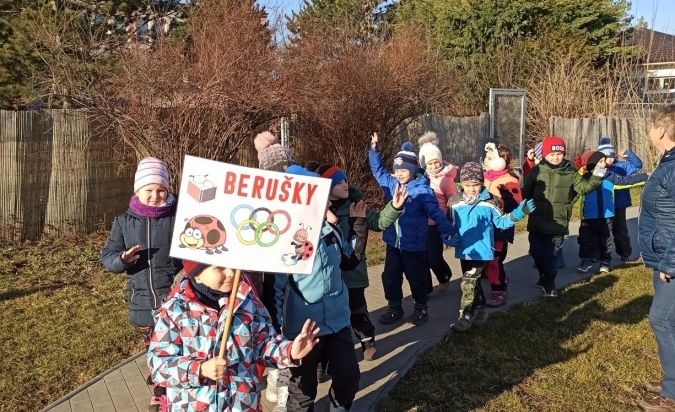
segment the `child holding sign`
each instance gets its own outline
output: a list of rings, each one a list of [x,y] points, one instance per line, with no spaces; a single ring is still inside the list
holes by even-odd
[[[147,357],[154,381],[167,389],[167,395],[171,410],[220,412],[225,411],[261,411],[258,363],[263,363],[270,368],[297,366],[300,360],[307,355],[318,341],[316,337],[320,331],[311,320],[306,320],[292,342],[277,334],[267,312],[257,296],[246,274],[242,274],[237,290],[232,293],[235,270],[185,261],[184,266],[186,275],[178,288],[173,290],[166,301],[155,313],[155,327],[152,335]],[[229,299],[235,299],[231,329],[228,337],[225,360],[215,356],[220,348]]]
[[[386,298],[388,302],[388,310],[379,319],[380,323],[389,324],[396,322],[404,316],[402,305],[402,280],[404,272],[409,283],[414,302],[414,312],[408,320],[415,325],[421,325],[428,320],[428,291],[430,275],[426,252],[427,248],[428,219],[432,219],[441,235],[447,237],[454,235],[455,229],[441,209],[434,193],[427,183],[424,171],[419,168],[417,157],[413,150],[414,146],[409,142],[404,143],[401,151],[397,153],[394,159],[394,177],[383,168],[381,155],[377,148],[378,137],[375,132],[372,137],[369,158],[372,173],[383,191],[387,200],[391,200],[397,187],[401,185],[405,186],[409,195],[404,212],[394,225],[383,232],[383,239],[386,244],[385,260],[382,280]]]

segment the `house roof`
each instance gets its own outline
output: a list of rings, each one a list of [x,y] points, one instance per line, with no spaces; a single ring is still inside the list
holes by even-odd
[[[675,35],[664,33],[649,29],[640,28],[635,30],[632,35],[628,40],[628,45],[637,46],[641,49],[641,60],[645,63],[656,63],[675,62]]]

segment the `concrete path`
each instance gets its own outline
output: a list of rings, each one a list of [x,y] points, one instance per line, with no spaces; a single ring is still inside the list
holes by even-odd
[[[370,286],[366,293],[372,318],[377,328],[377,358],[373,361],[360,361],[361,377],[361,387],[352,409],[353,412],[368,412],[376,410],[376,400],[392,389],[401,376],[406,373],[422,353],[441,340],[448,330],[449,324],[458,317],[460,294],[458,279],[462,278],[459,263],[454,257],[454,250],[449,250],[444,253],[453,271],[451,286],[446,293],[435,292],[430,296],[429,305],[430,317],[428,323],[418,327],[403,323],[386,326],[378,324],[377,319],[387,309],[380,279],[383,265],[369,267]],[[87,384],[44,409],[55,412],[145,412],[150,399],[150,392],[144,381],[147,371],[144,352],[105,372]],[[528,252],[527,232],[516,236],[516,242],[510,247],[505,269],[510,279],[508,304],[503,308],[491,310],[502,310],[518,303],[540,297],[542,292],[535,286],[538,276]],[[564,249],[566,268],[559,271],[557,283],[558,289],[581,280],[590,275],[576,273],[578,246],[576,240],[580,222],[570,222],[570,233],[574,234],[566,238]],[[636,238],[638,209],[634,207],[626,211],[635,259],[639,251]],[[319,385],[316,410],[322,412],[328,410],[327,393],[330,382]],[[405,284],[403,293],[408,297],[403,301],[406,315],[411,314],[413,303]],[[265,412],[271,411],[275,405],[264,403]],[[619,265],[620,261],[615,258],[613,265]],[[489,292],[489,286],[485,283],[483,288]],[[360,345],[356,346],[360,360]]]

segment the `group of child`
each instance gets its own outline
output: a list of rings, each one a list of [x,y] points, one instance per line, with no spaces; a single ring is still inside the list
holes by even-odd
[[[460,315],[450,328],[461,333],[486,319],[485,308],[505,305],[508,280],[504,267],[509,244],[514,242],[514,224],[528,215],[530,251],[539,273],[539,285],[547,296],[557,296],[555,281],[563,238],[567,235],[573,201],[581,199],[580,272],[589,270],[591,262],[600,261],[600,271],[609,270],[611,247],[610,234],[613,230],[618,252],[623,260],[629,260],[631,251],[624,213],[631,200],[624,187],[645,181],[638,157],[627,151],[619,151],[620,161],[608,141],[603,140],[598,151],[588,151],[576,157],[574,166],[566,157],[566,144],[560,137],[547,137],[529,154],[523,167],[524,180],[511,166],[512,154],[504,145],[486,144],[484,163],[467,162],[460,169],[444,160],[435,134],[430,132],[420,138],[419,158],[408,141],[394,157],[392,174],[383,165],[376,132],[371,136],[368,156],[372,172],[388,203],[380,213],[365,206],[361,189],[350,185],[346,173],[338,167],[311,162],[301,168],[291,153],[266,131],[255,138],[261,168],[278,172],[331,179],[330,192],[312,276],[244,272],[237,290],[233,290],[233,269],[175,260],[168,254],[175,217],[176,196],[170,193],[168,170],[163,161],[149,157],[139,163],[129,210],[116,218],[102,254],[103,265],[113,273],[127,272],[127,296],[131,324],[139,327],[145,338],[153,398],[147,411],[261,411],[260,392],[264,368],[269,368],[266,397],[277,404],[274,411],[313,411],[318,382],[326,371],[332,380],[329,395],[331,411],[349,411],[359,388],[359,369],[351,332],[359,339],[364,360],[375,358],[375,329],[368,312],[365,291],[369,284],[365,255],[368,231],[382,231],[386,249],[382,282],[388,306],[378,322],[390,325],[404,317],[402,285],[404,274],[410,286],[415,306],[407,321],[420,326],[429,319],[427,299],[433,289],[431,271],[437,276],[439,292],[447,290],[452,273],[443,256],[444,244],[454,248],[462,270]],[[229,300],[235,299],[233,321],[224,359],[217,358]],[[492,291],[486,299],[480,280],[486,276]]]

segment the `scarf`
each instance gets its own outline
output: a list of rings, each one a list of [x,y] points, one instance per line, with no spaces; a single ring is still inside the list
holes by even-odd
[[[220,310],[221,306],[219,302],[221,299],[230,295],[230,293],[221,292],[210,288],[202,283],[198,283],[193,277],[189,277],[188,279],[193,290],[198,299],[205,305],[216,310]]]
[[[462,196],[464,202],[468,205],[472,205],[478,202],[478,200],[480,197],[480,191],[479,194],[473,197],[469,197],[463,190],[461,193],[461,197]]]
[[[484,178],[489,181],[493,181],[500,177],[501,177],[509,173],[509,169],[505,167],[505,169],[498,171],[494,171],[490,170],[485,172],[484,174]]]
[[[150,218],[163,218],[172,215],[175,198],[170,193],[165,203],[160,206],[151,206],[141,203],[136,195],[132,196],[129,205],[131,211],[143,217]]]

